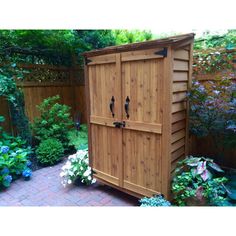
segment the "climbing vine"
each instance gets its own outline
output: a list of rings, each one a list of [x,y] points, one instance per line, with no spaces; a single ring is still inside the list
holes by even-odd
[[[17,69],[15,64],[10,64],[12,65],[5,65],[0,68],[0,96],[4,97],[9,103],[10,109],[11,119],[13,124],[16,128],[17,133],[22,139],[26,140],[29,145],[31,142],[31,134],[29,126],[29,121],[25,113],[24,95],[20,88],[17,87],[15,79],[16,77],[21,78],[22,76],[22,71],[21,71]]]

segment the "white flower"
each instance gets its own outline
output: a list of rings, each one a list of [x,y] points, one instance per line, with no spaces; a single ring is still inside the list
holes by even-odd
[[[92,180],[91,176],[88,176],[88,180]]]
[[[68,183],[69,184],[73,183],[72,182],[69,178]]]
[[[91,183],[93,184],[96,183],[96,179],[93,179]]]
[[[83,170],[83,167],[81,165],[80,170]]]
[[[62,172],[60,173],[60,177],[62,177],[66,175],[64,174],[66,173]]]
[[[91,172],[88,168],[84,173],[83,176],[87,177],[88,176],[92,173]]]

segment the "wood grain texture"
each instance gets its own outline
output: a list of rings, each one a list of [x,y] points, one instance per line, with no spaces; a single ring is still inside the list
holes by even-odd
[[[132,51],[148,49],[173,46],[177,48],[181,46],[184,47],[188,45],[193,39],[195,34],[191,33],[189,34],[185,34],[166,38],[154,40],[150,40],[145,42],[141,42],[129,44],[124,45],[107,47],[103,49],[99,49],[90,51],[83,53],[83,56],[87,57],[103,55],[108,54],[124,52],[128,51]]]
[[[164,66],[163,64],[164,72],[164,76],[162,82],[162,102],[161,104],[163,117],[162,120],[163,129],[162,132],[162,145],[161,149],[162,161],[161,167],[162,171],[162,193],[163,193],[165,197],[169,199],[170,195],[170,169],[171,161],[170,152],[171,146],[170,142],[171,138],[171,113],[172,97],[173,69],[173,50],[170,48],[168,48],[168,55],[164,60]]]
[[[90,106],[91,112],[89,120],[92,130],[92,152],[96,154],[93,165],[96,171],[98,179],[125,192],[133,193],[140,196],[151,196],[157,193],[162,193],[166,198],[170,199],[171,174],[178,160],[184,156],[186,149],[186,93],[188,89],[189,71],[189,60],[191,52],[189,45],[191,37],[186,37],[164,41],[153,42],[112,47],[83,54],[90,59],[93,55],[93,60],[88,65],[90,73]],[[109,107],[109,103],[112,96],[115,98],[114,117],[112,117]],[[167,58],[154,53],[163,48],[164,44],[167,48]],[[124,122],[122,128],[114,128],[114,122]],[[128,111],[125,107],[125,104],[129,97]]]

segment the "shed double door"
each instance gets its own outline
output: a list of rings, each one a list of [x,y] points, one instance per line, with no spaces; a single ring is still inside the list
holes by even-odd
[[[162,96],[163,62],[164,60],[162,56],[154,54],[154,50],[145,50],[147,51],[128,52],[105,55],[89,58],[90,61],[87,66],[90,106],[90,138],[91,148],[90,153],[91,157],[90,162],[97,178],[120,188],[143,195],[150,196],[161,191],[161,156],[162,106]]]

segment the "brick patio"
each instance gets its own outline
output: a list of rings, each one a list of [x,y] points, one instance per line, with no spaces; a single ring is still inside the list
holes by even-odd
[[[138,199],[114,189],[107,186],[104,186],[97,183],[91,186],[71,186],[64,188],[61,184],[61,180],[59,174],[63,163],[52,167],[43,168],[34,172],[30,181],[25,181],[22,179],[16,181],[11,184],[10,188],[4,191],[0,192],[0,206],[138,206]]]

